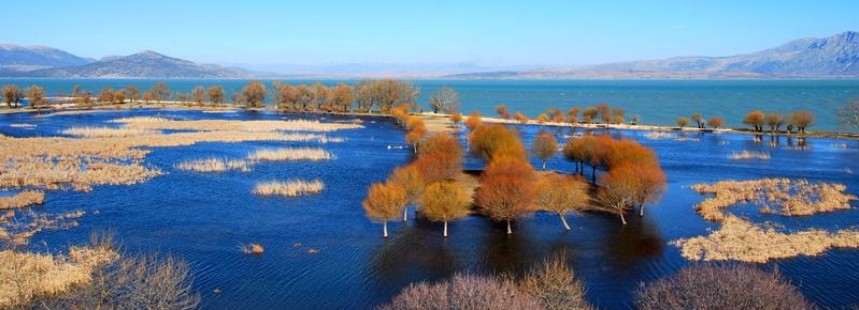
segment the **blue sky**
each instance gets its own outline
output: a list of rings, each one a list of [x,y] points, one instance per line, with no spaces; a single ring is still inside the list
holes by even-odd
[[[0,29],[0,42],[58,47],[78,55],[98,58],[110,55],[124,55],[149,49],[173,56],[208,63],[279,64],[380,63],[402,64],[423,63],[439,64],[514,65],[551,64],[575,65],[692,55],[722,56],[759,50],[802,37],[822,37],[849,30],[859,30],[859,1],[521,1],[243,1],[53,1],[29,0],[4,2],[4,23]]]

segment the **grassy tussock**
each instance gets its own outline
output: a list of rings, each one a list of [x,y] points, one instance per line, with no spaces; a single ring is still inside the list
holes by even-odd
[[[338,123],[324,123],[314,120],[285,120],[271,121],[263,120],[253,121],[231,120],[190,120],[184,121],[155,117],[132,117],[130,118],[122,118],[114,120],[111,122],[124,124],[127,128],[158,130],[186,130],[209,131],[251,131],[260,132],[283,131],[328,132],[344,129],[352,129],[363,128],[360,124]]]
[[[251,171],[251,166],[248,162],[241,160],[230,160],[214,158],[207,158],[209,159],[204,159],[188,161],[177,164],[176,168],[184,171],[205,172],[220,172],[236,170],[244,172]]]
[[[751,160],[770,160],[771,158],[770,154],[763,152],[741,151],[743,152],[734,152],[730,154],[728,158],[732,160],[744,161]]]
[[[8,307],[26,304],[32,299],[39,296],[64,294],[74,286],[88,284],[92,279],[91,275],[94,269],[117,258],[116,252],[107,247],[72,247],[68,256],[30,253],[24,253],[8,250],[0,252],[0,307]]]
[[[259,255],[263,254],[264,252],[264,248],[261,244],[257,243],[252,243],[250,244],[242,245],[241,248],[242,252],[246,254]]]
[[[391,303],[379,308],[385,310],[449,309],[500,309],[521,310],[543,309],[539,301],[528,294],[520,291],[515,284],[509,281],[486,277],[458,274],[447,280],[436,283],[421,282],[412,284],[394,297]]]
[[[284,182],[280,181],[274,181],[259,183],[254,187],[253,192],[254,194],[264,196],[280,196],[293,197],[302,195],[319,193],[324,189],[324,185],[322,181],[317,179],[317,180],[308,181],[302,180],[292,180]]]
[[[812,183],[805,180],[775,179],[761,179],[748,181],[724,181],[713,184],[696,184],[691,188],[701,194],[712,194],[713,196],[704,200],[696,206],[696,210],[707,220],[720,221],[727,218],[722,209],[741,203],[753,203],[759,205],[764,213],[773,213],[788,216],[804,216],[819,213],[845,209],[850,209],[849,201],[858,199],[858,197],[845,193],[846,185],[834,183]]]
[[[787,258],[802,255],[811,256],[818,255],[831,248],[859,248],[859,230],[843,230],[832,233],[822,230],[809,230],[791,233],[778,232],[773,228],[764,228],[735,216],[727,216],[723,221],[720,229],[704,236],[675,240],[670,243],[681,248],[682,257],[692,260],[717,261],[732,260],[756,263],[764,263],[771,259]]]
[[[88,138],[112,138],[137,137],[147,135],[154,135],[162,133],[156,130],[129,128],[101,127],[71,127],[60,132],[65,135]]]
[[[29,191],[24,191],[12,196],[6,197],[0,197],[0,210],[22,208],[33,205],[42,204],[44,201],[44,192],[37,190],[27,190]]]
[[[546,260],[540,265],[536,267],[519,282],[520,289],[525,292],[538,299],[545,309],[554,310],[589,310],[594,308],[586,302],[586,290],[581,280],[576,278],[564,259],[565,256],[562,254],[550,260]]]
[[[258,150],[248,156],[247,159],[253,161],[280,161],[303,160],[309,160],[314,161],[334,159],[332,154],[320,148],[282,148],[278,149],[266,149]]]
[[[54,214],[43,212],[38,212],[28,209],[24,210],[9,210],[0,214],[0,245],[13,246],[27,245],[31,237],[43,231],[61,230],[73,228],[78,226],[77,219],[85,215],[85,212],[79,210],[66,213]]]

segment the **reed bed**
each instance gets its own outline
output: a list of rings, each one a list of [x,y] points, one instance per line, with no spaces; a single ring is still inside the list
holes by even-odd
[[[691,188],[701,194],[712,194],[713,196],[704,200],[696,206],[696,211],[706,219],[712,221],[723,221],[726,217],[722,209],[741,203],[752,203],[760,206],[761,212],[777,214],[788,216],[805,216],[817,213],[829,212],[851,208],[850,201],[858,199],[855,195],[846,194],[846,185],[835,183],[812,183],[806,180],[796,180],[771,178],[747,181],[723,181],[712,184],[696,184]]]
[[[74,286],[87,284],[92,280],[91,276],[96,267],[117,259],[119,254],[107,247],[72,247],[68,256],[18,252],[10,250],[0,251],[0,308],[4,308],[24,305],[34,298],[41,296],[54,296],[68,292]]]
[[[0,197],[0,210],[9,209],[13,209],[22,208],[34,205],[42,204],[44,201],[44,192],[39,190],[28,190],[19,193],[15,195],[6,197]]]
[[[802,255],[809,256],[819,255],[831,248],[859,248],[859,230],[842,230],[831,233],[823,230],[815,229],[791,233],[780,232],[773,228],[764,228],[735,216],[729,215],[723,219],[721,228],[708,235],[672,241],[671,244],[680,248],[682,256],[690,260],[718,261],[731,260],[755,263],[765,263],[771,259],[788,258]]]
[[[320,148],[281,148],[277,149],[262,149],[248,155],[247,159],[253,161],[281,161],[304,160],[316,161],[333,159],[335,157],[332,154]]]
[[[0,138],[0,167],[0,187],[43,187],[49,189],[59,189],[69,184],[74,189],[85,191],[89,190],[95,185],[128,185],[143,182],[161,174],[159,170],[144,167],[140,161],[148,154],[149,148],[187,146],[202,142],[224,142],[228,143],[250,141],[318,142],[325,143],[330,140],[324,135],[301,133],[227,131],[223,132],[194,132],[148,135],[129,137],[89,138],[76,139],[70,138]]]
[[[256,120],[252,121],[240,120],[173,120],[165,118],[153,117],[132,117],[113,120],[112,122],[124,124],[128,128],[159,130],[185,130],[208,131],[249,131],[260,132],[283,131],[328,132],[345,129],[354,129],[363,128],[362,125],[351,123],[323,123],[316,120]]]
[[[744,161],[753,160],[770,160],[771,158],[770,154],[763,152],[741,151],[743,152],[733,152],[727,157],[732,160],[740,160]]]
[[[97,185],[128,185],[140,183],[162,174],[160,170],[143,167],[139,161],[132,161],[128,163],[118,163],[95,158],[63,157],[59,158],[41,157],[32,157],[24,159],[7,160],[5,165],[0,166],[0,186],[17,188],[26,187],[40,187],[51,190],[69,188],[79,191],[88,191]]]
[[[91,127],[87,126],[85,127],[73,127],[63,130],[61,133],[65,135],[87,138],[114,138],[137,137],[148,135],[156,135],[162,132],[157,130],[130,128],[102,127]]]
[[[213,158],[208,158],[206,159],[193,160],[180,163],[176,165],[176,168],[184,171],[205,172],[220,172],[237,170],[239,171],[246,172],[251,171],[251,166],[247,161],[241,160],[232,160]]]
[[[320,180],[307,181],[303,180],[278,181],[274,181],[259,183],[254,187],[253,192],[254,194],[264,196],[279,196],[294,197],[302,195],[313,194],[321,192],[324,188],[324,183]]]

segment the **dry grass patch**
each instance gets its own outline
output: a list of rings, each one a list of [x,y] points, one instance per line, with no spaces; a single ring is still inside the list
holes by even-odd
[[[732,160],[740,160],[744,161],[751,160],[770,160],[771,158],[770,154],[763,152],[741,151],[743,152],[734,152],[730,154],[728,158]]]
[[[117,253],[107,247],[72,247],[68,256],[17,252],[10,250],[0,251],[0,307],[9,307],[26,304],[35,297],[56,295],[68,292],[73,286],[87,284],[92,280],[91,275],[96,267],[114,260],[118,257]]]
[[[133,117],[129,118],[122,118],[111,121],[123,124],[129,128],[159,130],[186,130],[209,131],[254,131],[258,132],[285,131],[330,132],[343,129],[351,129],[364,128],[361,125],[349,123],[323,123],[316,120],[256,120],[252,121],[242,120],[172,120],[164,118],[154,117]]]
[[[748,181],[723,181],[712,184],[696,184],[691,188],[701,194],[712,194],[713,196],[704,200],[696,206],[696,210],[707,220],[718,221],[726,219],[722,209],[741,203],[753,203],[759,205],[763,213],[773,213],[788,216],[801,216],[846,209],[850,209],[849,201],[856,200],[856,196],[845,193],[846,185],[834,183],[812,183],[806,180],[774,179],[760,179]]]
[[[714,261],[733,260],[756,263],[764,263],[771,259],[786,258],[802,255],[812,256],[820,254],[831,248],[859,248],[859,230],[843,230],[832,233],[822,230],[815,229],[791,233],[780,232],[771,227],[767,228],[761,227],[735,216],[727,216],[722,222],[721,228],[708,235],[672,241],[671,244],[679,247],[683,257],[692,260]]]
[[[69,185],[78,190],[88,190],[95,185],[127,185],[139,183],[161,174],[159,170],[144,167],[140,161],[150,151],[145,148],[187,146],[202,142],[223,142],[227,143],[253,141],[317,142],[324,143],[330,141],[325,135],[297,133],[287,134],[275,132],[198,132],[150,135],[131,137],[89,138],[78,139],[66,138],[0,138],[0,166],[0,187],[20,187],[29,186],[56,189]]]
[[[157,130],[130,128],[102,127],[88,127],[73,127],[63,130],[61,133],[65,135],[87,138],[112,138],[137,137],[147,135],[156,135],[162,133]]]
[[[284,182],[280,181],[271,181],[257,184],[253,190],[253,194],[264,196],[280,196],[293,197],[302,195],[320,193],[324,188],[324,183],[320,180],[315,180],[310,181],[300,180],[292,180]]]
[[[177,164],[176,168],[184,171],[205,172],[221,172],[231,170],[236,170],[244,172],[251,171],[251,167],[249,163],[243,160],[232,160],[213,158],[207,158],[209,159],[204,159],[188,161]]]
[[[282,148],[278,149],[266,149],[258,150],[248,156],[247,159],[253,161],[279,161],[302,160],[309,160],[314,161],[334,159],[332,154],[320,148]]]
[[[37,190],[27,190],[29,191],[24,191],[12,196],[4,197],[0,197],[0,210],[22,208],[33,205],[42,204],[44,201],[44,192]]]

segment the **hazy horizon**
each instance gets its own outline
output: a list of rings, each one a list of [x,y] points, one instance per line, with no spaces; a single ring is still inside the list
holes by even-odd
[[[0,40],[17,45],[42,45],[61,49],[82,57],[100,58],[152,50],[170,56],[199,62],[252,68],[286,66],[456,66],[468,68],[485,67],[497,68],[554,65],[573,66],[681,56],[730,56],[769,48],[799,38],[829,36],[841,32],[859,29],[859,21],[851,16],[859,7],[859,2],[837,1],[826,6],[770,1],[751,3],[729,1],[694,3],[680,1],[595,3],[545,2],[538,5],[513,2],[476,1],[467,3],[451,1],[428,1],[401,3],[372,2],[354,3],[331,1],[311,4],[294,2],[265,1],[219,4],[197,1],[177,3],[158,0],[144,3],[97,1],[74,3],[46,1],[8,3],[6,8],[20,16],[38,16],[38,20],[0,34]],[[105,18],[85,18],[81,16],[99,16]]]

